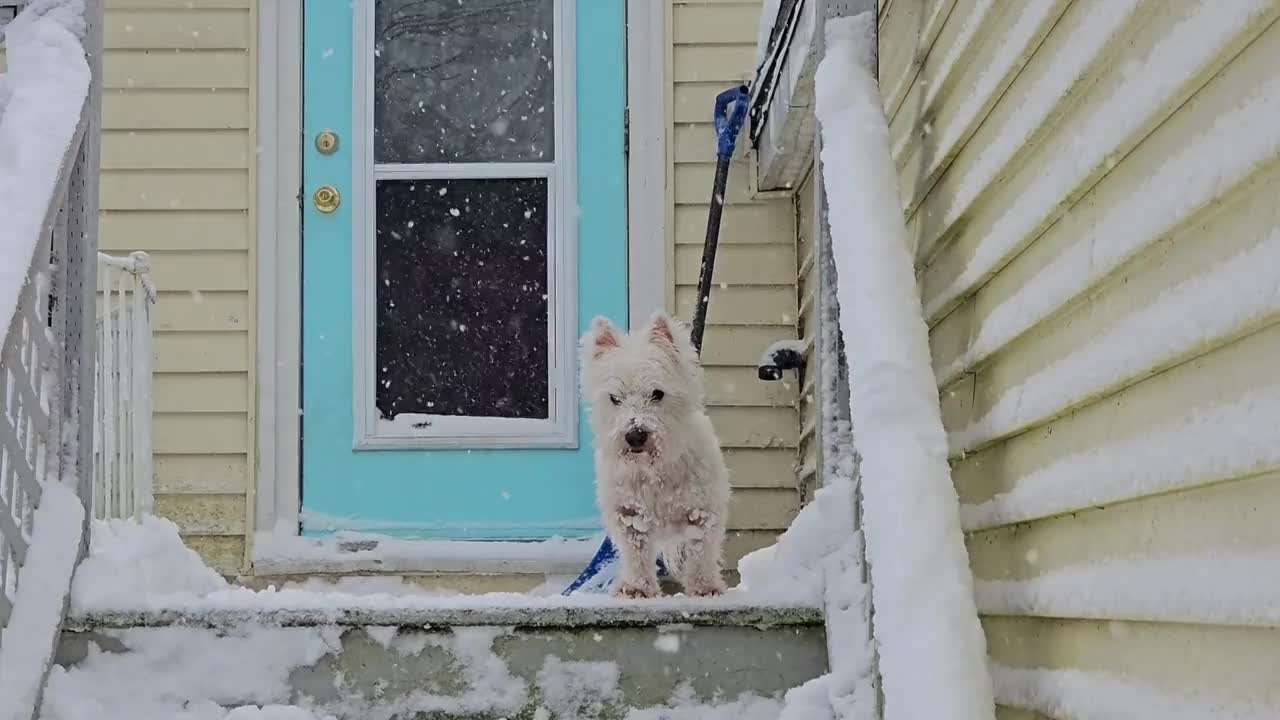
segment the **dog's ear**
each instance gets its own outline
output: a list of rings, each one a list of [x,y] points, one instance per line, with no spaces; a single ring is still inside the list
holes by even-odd
[[[607,352],[620,346],[620,341],[617,330],[608,319],[602,316],[597,316],[592,320],[589,340],[592,357],[598,359]]]
[[[666,349],[677,355],[684,354],[696,354],[692,346],[689,328],[683,323],[672,318],[661,311],[657,311],[652,316],[649,322],[648,338],[650,342]]]

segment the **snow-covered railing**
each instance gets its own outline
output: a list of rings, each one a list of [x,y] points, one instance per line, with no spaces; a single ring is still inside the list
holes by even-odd
[[[127,258],[98,253],[98,280],[101,291],[97,322],[95,365],[96,385],[94,416],[94,467],[92,501],[93,514],[97,519],[139,517],[152,510],[152,307],[157,299],[150,273],[150,259],[146,252],[133,252]]]
[[[7,72],[0,76],[0,277],[0,515],[0,720],[28,720],[34,716],[67,604],[72,573],[85,548],[87,515],[84,511],[91,477],[96,228],[101,0],[32,0],[4,30]]]

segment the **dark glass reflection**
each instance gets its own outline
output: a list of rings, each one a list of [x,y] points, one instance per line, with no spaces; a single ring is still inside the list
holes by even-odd
[[[377,406],[384,419],[403,413],[514,418],[549,418],[547,258],[547,180],[535,179],[423,180],[382,180],[377,182]]]

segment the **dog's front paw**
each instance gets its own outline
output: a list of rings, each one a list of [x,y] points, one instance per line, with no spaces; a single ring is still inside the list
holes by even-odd
[[[614,590],[614,595],[618,597],[631,598],[654,598],[660,594],[660,587],[656,578],[646,578],[644,579],[631,579],[619,581]]]
[[[687,590],[690,595],[701,597],[710,597],[722,595],[727,591],[727,585],[722,579],[716,578],[717,579],[695,582],[691,583]]]

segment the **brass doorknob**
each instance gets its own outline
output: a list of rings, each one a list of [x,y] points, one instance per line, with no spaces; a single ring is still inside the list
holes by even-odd
[[[313,195],[313,201],[316,208],[323,213],[332,213],[339,207],[341,200],[339,192],[336,188],[330,185],[323,185],[316,189]]]
[[[315,145],[318,151],[323,154],[330,154],[337,150],[338,142],[338,136],[332,131],[326,130],[318,133],[315,139]]]

